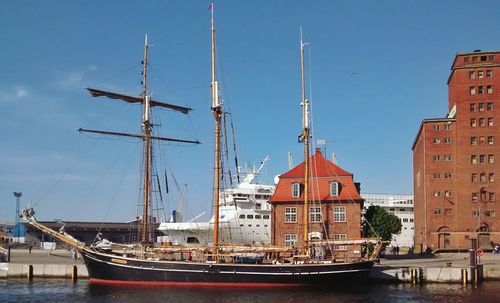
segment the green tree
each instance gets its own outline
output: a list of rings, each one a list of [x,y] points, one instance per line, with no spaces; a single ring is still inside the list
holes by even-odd
[[[381,239],[385,241],[389,241],[392,239],[392,235],[400,232],[402,227],[401,221],[398,217],[393,214],[388,212],[383,208],[379,206],[373,206],[373,205],[368,208],[366,213],[364,216],[366,220],[364,228],[365,230],[365,235],[369,237],[375,237],[378,235]]]

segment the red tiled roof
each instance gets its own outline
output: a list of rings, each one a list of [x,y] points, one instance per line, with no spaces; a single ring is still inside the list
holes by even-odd
[[[363,200],[359,193],[353,180],[353,175],[327,159],[323,156],[320,150],[316,150],[316,153],[310,158],[311,174],[309,195],[311,201],[354,201],[359,202]],[[292,198],[292,183],[304,183],[304,162],[289,171],[281,175],[274,194],[271,199],[271,203],[288,202],[299,202],[303,201],[303,192],[299,198]],[[340,191],[338,196],[330,196],[330,182],[338,182],[340,185]]]

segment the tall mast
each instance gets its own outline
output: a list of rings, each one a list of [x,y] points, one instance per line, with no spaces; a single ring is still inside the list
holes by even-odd
[[[303,232],[303,240],[304,244],[303,249],[303,255],[309,255],[308,245],[309,223],[309,173],[310,175],[309,158],[310,131],[309,124],[309,100],[306,99],[305,88],[304,58],[304,48],[305,44],[302,39],[302,27],[300,30],[300,49],[301,71],[301,95],[302,117],[302,131],[301,138],[304,144],[304,204],[303,219],[304,225]]]
[[[151,240],[150,219],[151,195],[151,182],[152,160],[151,128],[150,115],[150,98],[147,93],[148,47],[147,34],[145,37],[143,65],[143,78],[142,80],[143,88],[141,96],[143,100],[143,110],[142,131],[144,146],[144,181],[143,204],[143,214],[141,236],[141,243],[149,243]]]
[[[215,38],[214,15],[214,5],[212,2],[209,7],[211,10],[211,57],[212,79],[211,85],[212,91],[212,110],[215,121],[215,141],[214,148],[215,146],[214,163],[214,183],[213,194],[214,216],[214,224],[213,247],[212,254],[215,261],[218,259],[219,233],[219,198],[221,170],[220,165],[221,165],[220,156],[220,128],[222,113],[222,106],[219,100],[218,82],[216,81],[215,58]]]

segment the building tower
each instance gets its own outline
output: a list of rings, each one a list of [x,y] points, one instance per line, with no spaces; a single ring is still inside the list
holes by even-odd
[[[449,111],[445,118],[427,119],[422,121],[413,145],[415,221],[415,243],[417,247],[434,250],[463,249],[473,246],[486,248],[490,247],[490,241],[500,242],[500,217],[495,216],[500,211],[496,198],[496,193],[500,192],[500,180],[496,180],[500,175],[500,51],[486,52],[478,50],[471,53],[460,53],[455,56],[448,81],[449,98],[448,103]]]

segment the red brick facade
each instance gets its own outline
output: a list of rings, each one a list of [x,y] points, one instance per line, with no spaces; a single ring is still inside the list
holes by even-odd
[[[500,184],[500,136],[500,52],[475,52],[456,55],[448,81],[449,99],[449,111],[447,118],[423,120],[413,146],[415,221],[415,244],[424,248],[437,249],[465,249],[471,246],[471,239],[476,239],[481,247],[486,248],[490,247],[489,241],[500,242],[500,209],[497,202]]]
[[[359,193],[359,184],[354,183],[352,174],[344,170],[324,157],[318,148],[310,160],[311,170],[310,190],[309,197],[310,216],[314,220],[309,225],[309,233],[323,233],[320,240],[353,239],[361,239],[361,213],[363,201]],[[303,212],[303,191],[301,186],[299,195],[293,196],[293,184],[303,185],[304,162],[291,170],[281,175],[271,202],[273,208],[272,217],[272,245],[291,245],[302,248],[304,227]],[[334,247],[334,254],[336,258],[359,257],[359,245],[355,248],[351,247]],[[330,182],[338,182],[338,195],[331,196],[330,187]],[[318,215],[314,216],[314,207]]]

